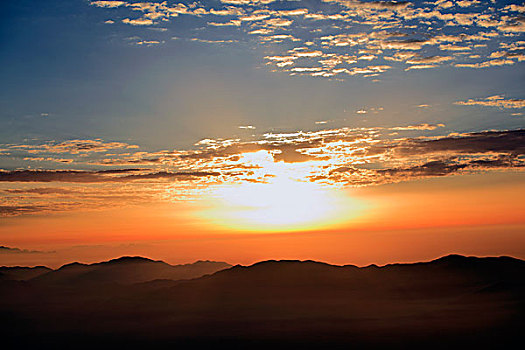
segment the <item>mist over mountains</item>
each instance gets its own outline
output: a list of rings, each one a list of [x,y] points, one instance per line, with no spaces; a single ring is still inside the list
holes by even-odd
[[[360,267],[350,265],[338,266],[312,261],[263,261],[250,266],[232,266],[225,263],[203,261],[185,265],[172,265],[139,257],[126,257],[89,265],[76,263],[66,265],[56,270],[44,268],[0,268],[0,315],[2,320],[1,335],[8,347],[27,347],[144,348],[212,346],[216,348],[263,348],[280,346],[310,348],[333,347],[380,348],[431,348],[456,347],[501,348],[518,340],[525,318],[525,261],[507,257],[480,258],[450,255],[429,262]]]

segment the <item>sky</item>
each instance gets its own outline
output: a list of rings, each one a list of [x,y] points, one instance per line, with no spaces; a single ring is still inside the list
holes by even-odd
[[[18,1],[2,4],[0,36],[0,265],[46,265],[54,267],[73,261],[93,262],[125,255],[141,255],[178,264],[203,259],[247,264],[266,259],[313,259],[339,264],[379,264],[430,259],[452,253],[472,255],[509,255],[525,259],[525,176],[525,68],[525,6],[522,1],[487,1],[221,0],[144,2],[72,0]]]

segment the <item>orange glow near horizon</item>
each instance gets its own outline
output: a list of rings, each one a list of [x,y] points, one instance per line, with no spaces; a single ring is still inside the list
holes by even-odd
[[[46,264],[56,266],[76,260],[93,262],[124,255],[143,255],[176,263],[188,262],[200,259],[224,260],[233,263],[250,263],[266,259],[310,259],[336,263],[382,263],[433,258],[453,252],[476,255],[509,255],[525,258],[525,237],[522,199],[525,187],[521,173],[486,174],[428,179],[404,183],[334,191],[338,196],[333,197],[330,189],[286,178],[276,183],[252,184],[246,188],[222,189],[228,204],[206,200],[199,202],[144,203],[130,206],[78,211],[51,215],[31,216],[3,220],[0,230],[2,245],[31,250],[56,251],[48,254],[3,254],[1,264]],[[256,222],[275,212],[264,204],[277,205],[278,217],[264,228]],[[316,205],[327,205],[327,209],[317,212]],[[201,215],[209,215],[205,223]]]

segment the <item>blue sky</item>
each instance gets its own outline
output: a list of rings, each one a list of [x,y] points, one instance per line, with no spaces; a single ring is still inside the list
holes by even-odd
[[[510,7],[520,1],[472,2],[448,5],[419,2],[376,9],[375,2],[306,1],[242,2],[164,2],[163,9],[178,9],[178,16],[165,18],[162,8],[149,9],[154,2],[144,4],[141,11],[131,2],[81,1],[18,1],[7,4],[1,28],[3,47],[0,64],[1,139],[8,143],[41,142],[57,140],[101,138],[114,141],[131,141],[148,150],[175,147],[188,147],[203,138],[214,137],[250,136],[238,129],[239,125],[254,125],[260,133],[272,130],[314,130],[316,121],[330,121],[329,127],[390,126],[420,123],[444,123],[449,131],[476,131],[488,129],[511,129],[523,126],[523,116],[515,115],[520,109],[479,106],[457,106],[454,102],[500,95],[507,99],[523,99],[523,22],[523,6]],[[357,63],[339,65],[331,70],[387,66],[391,67],[376,75],[340,73],[329,77],[312,76],[317,72],[301,72],[294,69],[323,67],[318,56],[293,58],[292,64],[279,68],[267,57],[287,57],[294,48],[323,55],[344,56]],[[355,46],[338,46],[329,37],[360,34],[366,38],[377,33],[400,33],[404,35]],[[489,26],[481,26],[479,17],[467,24],[431,17],[426,25],[417,10],[423,13],[437,11],[452,18],[461,14],[485,15],[493,21]],[[386,49],[388,41],[403,42],[427,39],[449,35],[436,44],[424,44],[420,50]],[[477,64],[496,60],[490,54],[503,51],[521,56],[504,56],[505,64],[483,68],[454,67],[455,64]],[[413,54],[421,63],[413,64],[385,59],[399,52]],[[446,61],[428,64],[436,67],[405,71],[408,66],[424,66],[429,57],[445,57]],[[439,50],[440,45],[467,46],[470,58],[457,54],[465,51]],[[305,14],[321,16],[354,14],[342,20],[307,18]],[[483,32],[489,40],[459,40],[460,35],[473,36]],[[411,20],[389,8],[411,9]],[[146,25],[124,23],[160,16]],[[228,23],[232,20],[242,22],[239,26],[216,26],[209,23]],[[303,14],[282,15],[282,10],[303,9]],[[384,108],[376,113],[359,114],[355,111]],[[513,51],[503,49],[501,43],[521,48]],[[274,38],[275,35],[289,35],[295,40]],[[503,26],[513,24],[516,29],[502,30]],[[209,14],[189,14],[199,9]],[[210,14],[226,10],[230,15]],[[282,27],[278,21],[294,21]],[[250,17],[259,16],[260,20],[241,20]],[[248,34],[261,29],[263,34]],[[234,42],[201,42],[205,40]]]

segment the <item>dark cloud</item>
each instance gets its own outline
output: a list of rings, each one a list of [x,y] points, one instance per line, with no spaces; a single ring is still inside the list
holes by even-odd
[[[210,148],[181,155],[180,158],[198,160],[202,159],[225,158],[242,154],[266,150],[272,152],[273,156],[276,161],[283,161],[289,163],[302,162],[312,160],[326,159],[301,153],[300,150],[312,148],[321,147],[322,143],[326,141],[322,138],[315,138],[306,141],[294,140],[290,142],[275,141],[237,142],[233,144],[229,144],[224,146],[220,145],[210,149]]]
[[[77,192],[72,190],[60,188],[54,188],[45,187],[41,188],[19,189],[7,189],[3,191],[10,194],[35,194],[39,195],[58,194],[71,194]]]
[[[343,183],[353,186],[361,186],[376,185],[414,180],[421,178],[446,176],[464,173],[472,173],[497,169],[521,169],[525,168],[525,162],[509,156],[501,156],[490,159],[471,159],[463,160],[460,158],[454,158],[428,161],[418,165],[403,167],[388,167],[380,169],[368,169],[353,167],[340,167],[332,170],[326,174],[322,174],[310,177],[310,180],[325,183]]]
[[[282,161],[288,163],[293,163],[310,161],[315,160],[327,160],[330,158],[326,156],[322,157],[301,153],[297,149],[291,148],[284,148],[280,150],[280,153],[274,153],[273,157],[275,161]]]
[[[510,131],[490,131],[466,134],[459,136],[447,137],[431,140],[407,140],[404,145],[396,146],[396,152],[403,154],[442,152],[475,153],[483,153],[492,152],[499,153],[504,152],[514,154],[525,154],[525,130],[512,130]]]
[[[70,140],[58,143],[54,142],[50,142],[40,145],[11,145],[10,148],[16,150],[24,150],[30,153],[66,153],[75,154],[95,152],[105,152],[110,150],[136,148],[138,146],[120,142],[108,142],[98,139],[92,140]]]
[[[118,178],[120,181],[148,179],[146,180],[155,179],[188,179],[197,177],[201,177],[218,176],[222,174],[218,172],[194,171],[192,172],[159,172],[146,174],[130,175]]]
[[[347,7],[352,8],[378,9],[384,9],[382,8],[391,9],[400,9],[405,8],[410,5],[410,1],[369,1],[347,0],[325,0],[325,2],[335,2]]]
[[[13,171],[6,171],[0,172],[0,182],[101,182],[105,179],[97,172],[65,170],[64,170],[17,170]]]
[[[453,158],[446,160],[438,160],[432,161],[419,165],[411,167],[403,168],[381,169],[376,171],[379,175],[398,176],[422,177],[443,176],[459,172],[459,171],[467,169],[472,170],[482,170],[494,168],[521,168],[525,166],[525,163],[508,156],[502,156],[495,159],[485,159],[469,160],[463,161],[458,158]]]
[[[52,251],[46,251],[30,250],[15,248],[14,247],[0,246],[0,254],[38,254],[55,253]]]
[[[419,178],[445,176],[464,173],[471,173],[495,170],[525,169],[525,130],[511,130],[509,131],[491,131],[470,133],[431,139],[414,139],[410,138],[380,141],[370,147],[352,153],[354,157],[363,157],[352,164],[352,158],[348,156],[348,164],[336,163],[309,176],[309,180],[327,183],[343,183],[350,185],[361,186],[394,182],[408,181]],[[375,161],[362,162],[366,157],[378,156]],[[350,155],[350,149],[346,153]]]
[[[62,211],[71,210],[86,207],[86,205],[82,203],[78,202],[58,202],[46,201],[45,203],[29,204],[19,203],[21,204],[0,205],[0,217],[10,217],[24,215],[28,214],[45,213],[55,212]]]
[[[185,172],[157,172],[142,174],[136,174],[120,176],[114,176],[124,173],[129,173],[137,169],[123,169],[121,170],[85,171],[67,170],[26,170],[4,171],[0,172],[0,182],[60,182],[83,183],[117,182],[139,180],[170,179],[185,179],[198,177],[217,176],[221,174],[217,172],[191,171]]]
[[[0,205],[0,216],[5,216],[3,217],[12,216],[17,216],[19,215],[33,213],[45,210],[45,206],[33,205]]]

